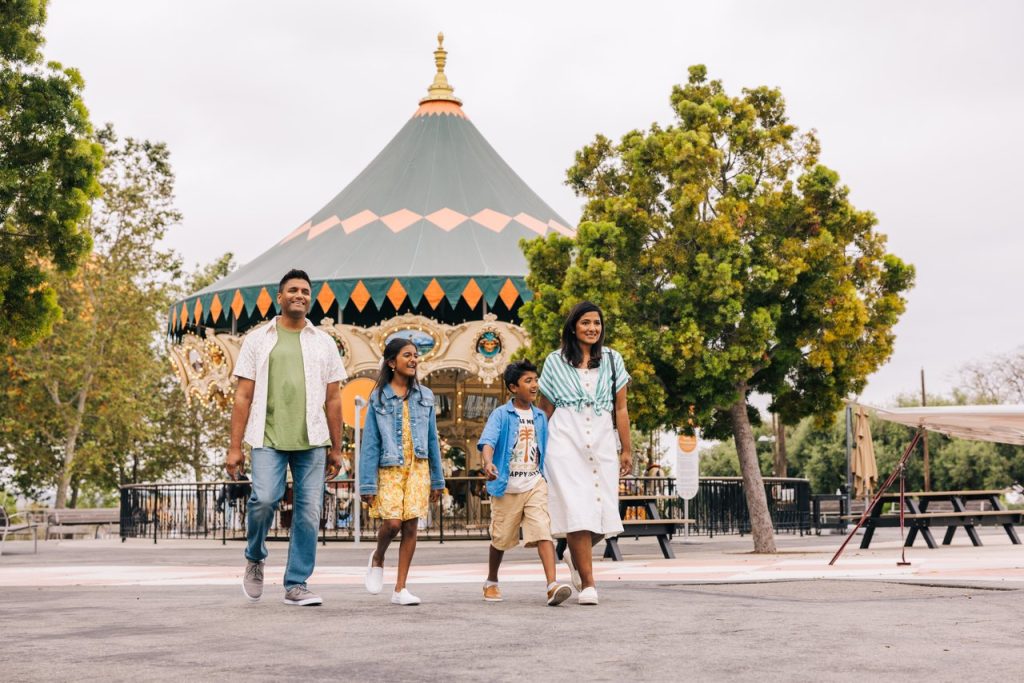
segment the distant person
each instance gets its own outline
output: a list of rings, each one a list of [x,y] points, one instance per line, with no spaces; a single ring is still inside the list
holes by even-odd
[[[563,327],[561,349],[551,353],[545,360],[539,382],[541,397],[539,404],[550,420],[545,471],[550,488],[549,508],[553,536],[567,538],[568,552],[564,555],[580,605],[598,605],[598,598],[592,568],[592,546],[604,538],[620,534],[623,530],[618,508],[618,478],[632,472],[632,458],[626,393],[630,377],[618,352],[603,347],[604,323],[601,308],[587,301],[578,304],[570,311]],[[616,433],[621,444],[621,452],[617,453]]]
[[[556,582],[556,559],[548,509],[548,487],[544,477],[544,459],[547,436],[547,419],[544,413],[533,405],[538,393],[538,369],[526,359],[511,363],[504,369],[503,380],[512,397],[509,403],[497,407],[490,415],[477,446],[481,450],[491,503],[489,571],[483,590],[484,601],[499,602],[503,600],[498,581],[498,571],[505,552],[518,546],[521,531],[526,548],[536,547],[545,573],[547,605],[555,606],[565,601],[572,593],[570,586]]]
[[[422,600],[409,591],[406,584],[416,545],[419,519],[428,517],[430,504],[438,501],[445,486],[436,423],[435,394],[417,381],[418,349],[409,339],[394,338],[384,348],[380,374],[369,398],[370,407],[361,441],[359,492],[370,507],[370,517],[381,519],[376,549],[370,554],[364,586],[372,594],[379,594],[383,587],[383,569],[386,551],[394,538],[401,532],[397,577],[391,600],[392,604],[407,606],[418,605]]]
[[[325,480],[335,478],[341,466],[341,404],[340,383],[347,377],[334,341],[306,318],[311,306],[311,281],[303,270],[291,270],[280,280],[277,302],[281,315],[245,336],[234,370],[238,379],[231,425],[231,438],[225,468],[231,479],[239,479],[244,462],[242,439],[251,446],[252,493],[247,504],[247,561],[242,590],[251,601],[258,601],[263,594],[264,562],[268,554],[265,540],[277,507],[286,492],[286,473],[290,466],[293,484],[293,511],[284,584],[286,605],[322,605],[322,598],[309,590],[306,583],[313,571]]]

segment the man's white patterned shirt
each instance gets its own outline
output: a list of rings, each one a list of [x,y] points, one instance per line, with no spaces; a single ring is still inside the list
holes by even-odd
[[[328,442],[330,438],[325,412],[326,389],[328,384],[346,380],[347,376],[336,343],[330,335],[318,329],[307,319],[300,336],[304,370],[306,399],[306,417],[309,442],[315,444]],[[251,332],[244,339],[234,370],[235,376],[255,381],[255,389],[244,437],[245,442],[254,448],[263,448],[266,420],[270,354],[277,342],[277,316],[266,325]]]

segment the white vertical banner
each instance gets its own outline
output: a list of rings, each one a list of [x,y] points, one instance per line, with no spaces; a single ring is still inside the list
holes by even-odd
[[[699,456],[697,450],[697,436],[680,435],[677,440],[675,472],[677,495],[685,500],[689,500],[696,496],[699,489]]]
[[[684,517],[689,520],[689,510],[688,503],[699,491],[699,455],[697,451],[697,438],[696,430],[694,435],[679,435],[677,439],[675,474],[676,492],[678,496],[684,500]],[[685,535],[689,538],[689,521],[685,525]]]

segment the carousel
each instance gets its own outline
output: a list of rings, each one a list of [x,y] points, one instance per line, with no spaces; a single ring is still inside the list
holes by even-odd
[[[449,448],[450,466],[469,469],[476,466],[475,443],[491,410],[507,398],[499,375],[514,353],[527,341],[517,312],[532,296],[525,284],[527,265],[518,242],[556,232],[571,236],[575,232],[503,160],[471,122],[444,74],[447,54],[439,34],[434,79],[410,120],[367,167],[333,199],[257,258],[208,287],[177,302],[169,312],[170,353],[180,382],[188,398],[230,407],[234,391],[233,367],[244,336],[276,316],[275,297],[280,277],[291,268],[304,269],[312,279],[314,302],[309,318],[334,338],[350,379],[375,378],[384,345],[395,336],[410,338],[420,348],[421,380],[436,393],[439,433]]]

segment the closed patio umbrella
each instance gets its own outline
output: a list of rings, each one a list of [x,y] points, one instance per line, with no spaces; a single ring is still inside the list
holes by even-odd
[[[868,498],[874,491],[878,482],[878,476],[877,465],[870,430],[870,425],[868,413],[862,406],[858,406],[855,414],[854,433],[854,447],[851,465],[851,470],[854,476],[855,491],[858,498]]]

